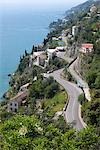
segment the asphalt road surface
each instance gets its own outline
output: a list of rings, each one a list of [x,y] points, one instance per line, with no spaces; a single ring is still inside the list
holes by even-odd
[[[72,64],[69,68],[69,70],[71,74],[71,75],[76,79],[77,83],[78,81],[81,87],[82,85],[85,95],[86,98],[89,102],[91,99],[90,93],[88,85],[76,72],[78,70],[75,70],[76,65],[77,67],[78,59],[80,58],[77,58]]]
[[[86,126],[81,117],[80,110],[80,105],[78,101],[78,97],[82,92],[83,91],[79,88],[73,83],[71,83],[65,80],[61,77],[61,72],[62,74],[63,69],[62,69],[55,71],[52,73],[46,75],[47,77],[52,76],[53,76],[56,81],[61,85],[62,85],[67,92],[69,96],[69,102],[67,108],[64,112],[65,114],[65,118],[67,122],[68,123],[73,125],[73,126],[76,130],[80,130],[84,128]]]

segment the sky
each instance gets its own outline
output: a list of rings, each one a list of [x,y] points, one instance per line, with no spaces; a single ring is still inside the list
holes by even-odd
[[[24,8],[28,8],[26,9],[31,8],[35,9],[34,10],[38,9],[36,10],[42,9],[40,10],[45,9],[50,9],[50,8],[58,10],[56,9],[62,9],[62,10],[66,8],[67,9],[77,5],[78,4],[79,4],[86,1],[87,0],[0,0],[0,7],[9,9]]]

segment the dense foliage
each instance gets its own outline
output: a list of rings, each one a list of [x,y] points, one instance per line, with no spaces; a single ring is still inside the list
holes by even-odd
[[[42,80],[41,78],[39,79],[35,82],[34,82],[30,88],[30,95],[28,96],[33,97],[37,99],[40,99],[45,97],[46,98],[52,98],[55,94],[56,93],[58,92],[59,88],[59,86],[57,82],[51,77],[50,78]]]
[[[91,127],[84,130],[79,133],[76,132],[72,129],[68,129],[68,128],[64,131],[59,125],[55,124],[52,123],[45,126],[37,117],[33,115],[31,116],[21,116],[18,115],[0,125],[0,136],[1,140],[0,141],[0,145],[1,149],[7,150],[11,149],[16,150],[52,150],[65,150],[63,149],[70,150],[81,150],[79,149],[86,150],[90,150],[99,149],[100,140],[94,128],[91,128]]]
[[[33,45],[31,55],[35,51],[41,50],[45,50],[49,44],[49,48],[54,48],[57,46],[59,46],[57,41],[52,41],[52,37],[57,37],[61,36],[62,30],[70,29],[68,33],[71,33],[71,29],[73,25],[77,25],[79,27],[79,31],[76,36],[69,39],[69,49],[77,45],[79,46],[83,43],[88,42],[94,44],[94,51],[91,55],[80,54],[81,62],[81,74],[87,81],[90,88],[91,96],[93,101],[87,102],[84,98],[83,94],[79,96],[79,100],[82,105],[82,114],[84,121],[88,124],[87,128],[80,131],[80,132],[76,131],[70,126],[65,122],[63,115],[63,108],[68,99],[66,92],[60,89],[61,88],[55,80],[51,77],[47,79],[43,78],[41,74],[49,70],[55,70],[63,67],[67,64],[65,62],[55,57],[51,60],[50,60],[49,64],[45,70],[35,66],[29,67],[29,63],[30,59],[29,55],[26,50],[24,55],[20,59],[20,63],[17,70],[13,76],[11,76],[10,85],[10,89],[7,94],[9,99],[18,93],[20,86],[29,82],[31,83],[29,90],[29,95],[27,99],[27,105],[19,107],[19,111],[17,114],[9,112],[6,112],[6,107],[7,101],[3,102],[0,108],[0,146],[1,150],[81,150],[100,150],[100,19],[99,21],[100,16],[97,16],[97,12],[90,15],[89,14],[90,5],[94,3],[92,0],[72,9],[68,11],[66,17],[64,18],[68,20],[64,22],[60,19],[56,22],[51,23],[50,26],[51,30],[46,39],[43,40],[44,47],[40,48]],[[69,81],[74,81],[74,80],[70,73],[65,69],[66,76]],[[100,5],[99,1],[95,3],[98,11],[100,11]],[[57,116],[57,112],[61,112],[61,115]],[[34,81],[34,77],[38,77],[36,81]]]
[[[49,61],[49,63],[46,68],[48,71],[49,67],[51,70],[55,70],[63,68],[66,64],[67,66],[67,63],[63,60],[57,57],[55,57]]]
[[[83,117],[87,124],[93,125],[94,126],[99,129],[100,127],[100,97],[99,99],[95,99],[90,102],[86,102],[83,106],[82,109]]]

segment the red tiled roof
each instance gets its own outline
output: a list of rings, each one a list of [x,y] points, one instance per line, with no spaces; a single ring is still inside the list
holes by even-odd
[[[82,43],[82,48],[89,48],[87,49],[92,48],[93,48],[93,44],[87,43],[83,44]]]

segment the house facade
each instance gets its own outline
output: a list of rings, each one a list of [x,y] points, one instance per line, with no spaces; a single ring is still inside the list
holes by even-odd
[[[83,44],[82,45],[80,51],[80,52],[85,53],[89,53],[93,52],[93,44],[87,43]]]
[[[72,29],[72,35],[75,36],[78,32],[78,26],[73,26]]]
[[[44,67],[45,66],[45,62],[46,58],[47,58],[46,53],[45,51],[36,51],[38,52],[34,52],[32,56],[31,54],[31,62],[30,60],[31,64],[30,66],[32,66],[34,63],[34,65]]]
[[[52,59],[55,55],[56,57],[56,53],[57,49],[47,49],[48,60]]]
[[[90,10],[91,13],[95,13],[97,11],[97,7],[94,5],[92,5],[90,9]]]
[[[65,51],[65,47],[61,47],[63,46],[59,47],[56,47],[56,50],[59,51]]]
[[[45,64],[45,61],[47,57],[46,54],[42,54],[38,56],[37,57],[37,65],[39,66],[43,66],[44,68]]]
[[[23,91],[27,90],[30,85],[30,83],[28,83],[20,87],[20,91],[19,89],[20,92]]]
[[[14,97],[10,100],[7,106],[7,111],[10,112],[18,112],[19,107],[26,102],[26,99],[28,95],[28,90],[23,91],[25,92],[20,92]]]

